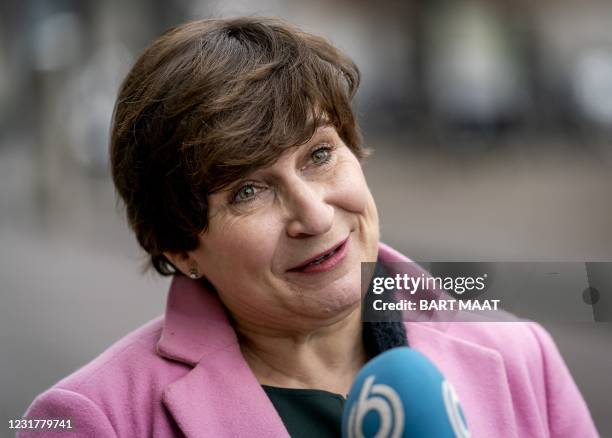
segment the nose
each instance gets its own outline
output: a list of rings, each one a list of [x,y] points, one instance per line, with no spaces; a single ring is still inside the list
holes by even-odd
[[[286,203],[288,210],[287,234],[291,237],[305,237],[323,234],[332,229],[334,214],[334,207],[326,202],[325,197],[325,190],[313,183],[295,177],[295,179],[287,189],[286,194],[287,196]]]

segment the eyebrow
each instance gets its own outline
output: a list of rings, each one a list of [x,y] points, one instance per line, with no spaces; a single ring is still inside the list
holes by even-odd
[[[287,153],[292,150],[296,150],[303,147],[309,147],[321,140],[322,138],[334,136],[335,130],[335,126],[330,121],[325,119],[322,124],[317,126],[312,136],[305,142],[285,149],[283,153]],[[256,168],[247,173],[241,175],[234,181],[207,194],[211,195],[229,192],[234,190],[240,183],[246,181],[258,172],[264,170],[269,167],[271,167],[277,162],[275,161],[268,166]]]
[[[334,127],[329,123],[319,127],[308,141],[302,144],[287,149],[282,153],[291,153],[291,151],[297,152],[301,148],[307,149],[317,144],[320,140],[334,136]],[[239,178],[236,182],[227,187],[231,190],[234,185],[242,180],[247,180],[255,174],[261,171],[264,171],[268,168],[273,167],[276,161],[268,166],[257,168]]]
[[[308,141],[301,145],[296,146],[299,147],[313,143],[317,143],[315,142],[321,137],[327,135],[333,134],[334,126],[329,122],[327,122],[327,123],[316,128],[316,129],[312,136]]]

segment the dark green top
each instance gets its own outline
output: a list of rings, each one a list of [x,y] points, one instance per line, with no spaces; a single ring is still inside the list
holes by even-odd
[[[309,438],[313,437],[322,438],[336,438],[341,436],[341,422],[343,409],[346,399],[341,395],[322,390],[310,389],[297,389],[283,388],[261,385],[273,404],[292,438]]]

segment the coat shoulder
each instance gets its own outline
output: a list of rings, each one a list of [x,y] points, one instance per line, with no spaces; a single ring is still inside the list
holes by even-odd
[[[496,322],[492,321],[478,322],[469,322],[451,323],[446,333],[449,336],[479,345],[483,347],[492,349],[501,354],[505,361],[519,356],[522,360],[531,358],[537,361],[541,360],[541,345],[535,333],[546,332],[540,325],[534,322],[518,321],[509,322]]]
[[[153,382],[162,381],[165,373],[173,374],[172,371],[186,370],[186,366],[162,357],[157,353],[157,346],[163,327],[163,318],[159,317],[145,324],[117,341],[97,357],[70,375],[58,382],[54,387],[85,393],[92,391],[98,393],[102,390],[114,389],[118,391],[135,390],[142,381]]]
[[[526,385],[531,386],[540,394],[545,394],[544,380],[546,357],[552,354],[556,357],[557,351],[555,345],[546,331],[537,323],[524,321],[504,322],[480,322],[415,323],[408,327],[409,333],[413,332],[420,342],[430,342],[434,339],[445,339],[441,348],[445,348],[449,345],[462,345],[481,351],[487,355],[497,357],[503,364],[507,374],[508,382],[512,388]]]

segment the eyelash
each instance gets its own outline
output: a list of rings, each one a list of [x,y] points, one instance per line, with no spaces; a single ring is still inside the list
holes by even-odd
[[[248,187],[252,187],[256,190],[266,189],[252,183],[247,183],[242,185],[236,190],[232,194],[230,200],[230,204],[245,204],[254,201],[257,197],[257,193],[253,196],[247,199],[243,200],[237,200],[238,195],[244,188]],[[313,163],[317,166],[324,166],[328,164],[333,157],[333,152],[335,149],[334,145],[324,144],[311,151],[310,156],[312,161],[313,155],[318,152],[323,150],[329,153],[327,155],[321,162]]]
[[[259,190],[264,188],[262,188],[252,183],[246,183],[238,188],[236,191],[234,191],[231,197],[230,202],[232,204],[242,204],[251,202],[257,198],[258,189]],[[256,193],[255,195],[247,199],[243,200],[239,200],[237,199],[240,192],[247,187],[252,187],[255,189]]]
[[[328,152],[327,157],[321,162],[315,164],[318,166],[322,166],[330,162],[333,155],[334,147],[326,144],[319,147],[312,151],[310,155],[311,157],[316,153],[320,151],[324,151]]]

